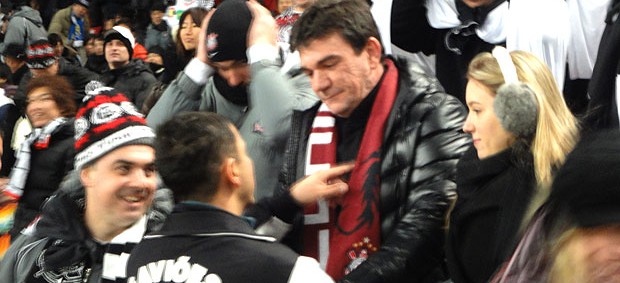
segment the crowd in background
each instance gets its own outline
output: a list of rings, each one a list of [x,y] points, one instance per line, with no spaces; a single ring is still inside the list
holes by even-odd
[[[448,1],[280,0],[64,0],[0,0],[0,187],[0,257],[10,248],[6,261],[0,261],[0,282],[50,282],[75,271],[81,279],[137,282],[155,276],[151,267],[161,259],[180,262],[191,257],[199,280],[230,278],[236,283],[251,280],[251,276],[230,266],[249,264],[228,253],[247,252],[256,262],[245,269],[273,270],[273,274],[256,277],[270,282],[404,282],[620,282],[619,256],[603,249],[620,250],[620,192],[616,180],[620,161],[617,132],[620,118],[618,83],[620,0],[452,0]],[[126,213],[103,193],[109,188],[117,188],[116,197],[136,206]],[[102,168],[113,157],[125,167],[115,166],[110,176]],[[230,232],[243,239],[232,244],[217,237]],[[174,240],[184,248],[171,245],[160,253],[152,252]],[[202,256],[212,251],[230,264]],[[198,280],[188,275],[174,282]],[[109,262],[123,257],[118,266]]]

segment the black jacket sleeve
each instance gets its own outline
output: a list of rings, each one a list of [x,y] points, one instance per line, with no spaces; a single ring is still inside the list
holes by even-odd
[[[469,137],[462,132],[461,128],[465,118],[465,110],[461,103],[454,98],[442,93],[427,96],[400,117],[405,121],[403,128],[398,126],[394,129],[404,134],[398,135],[390,142],[396,146],[392,157],[388,154],[386,162],[398,163],[393,157],[405,157],[410,164],[407,169],[397,170],[382,177],[382,195],[395,193],[399,204],[394,216],[389,211],[382,215],[382,244],[379,251],[369,256],[367,260],[344,278],[341,282],[437,282],[446,278],[443,248],[448,212],[456,197],[456,185],[455,180],[456,164],[469,145]],[[398,148],[411,153],[398,153]],[[417,123],[419,127],[411,127]]]

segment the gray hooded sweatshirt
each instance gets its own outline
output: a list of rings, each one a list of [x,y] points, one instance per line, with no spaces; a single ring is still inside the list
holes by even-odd
[[[8,24],[4,42],[0,44],[0,52],[4,52],[4,48],[10,44],[15,44],[22,45],[25,49],[30,43],[40,39],[47,39],[47,32],[43,26],[42,19],[38,11],[26,6],[21,6],[11,17]]]

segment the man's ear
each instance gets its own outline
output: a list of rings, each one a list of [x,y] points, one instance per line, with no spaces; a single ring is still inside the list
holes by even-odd
[[[226,158],[222,169],[223,171],[221,175],[226,179],[226,181],[236,187],[241,185],[241,181],[239,167],[237,162],[235,158],[229,157],[230,158]]]
[[[365,48],[366,52],[368,53],[371,66],[373,66],[381,64],[381,59],[383,55],[381,42],[377,38],[373,37],[370,37],[367,41]]]
[[[80,180],[82,184],[85,188],[92,187],[94,181],[93,180],[93,170],[91,166],[88,166],[80,170]]]

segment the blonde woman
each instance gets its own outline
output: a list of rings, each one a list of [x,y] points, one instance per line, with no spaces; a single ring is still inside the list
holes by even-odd
[[[567,154],[572,150],[578,139],[578,124],[567,107],[551,73],[543,62],[530,53],[519,51],[508,53],[504,47],[496,47],[492,53],[485,52],[476,56],[469,65],[467,76],[466,100],[469,114],[462,130],[472,135],[473,146],[461,159],[457,168],[457,201],[451,215],[446,252],[450,273],[454,282],[486,282],[512,252],[518,239],[521,224],[528,220],[529,211],[534,210],[547,194],[555,172],[564,162]]]

